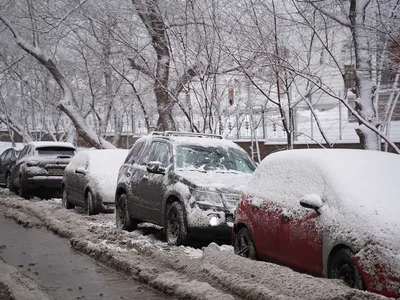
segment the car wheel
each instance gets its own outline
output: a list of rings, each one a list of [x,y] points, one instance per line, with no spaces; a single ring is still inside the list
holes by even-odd
[[[234,246],[234,250],[235,254],[254,260],[255,260],[257,259],[257,255],[254,243],[250,233],[248,229],[244,227],[244,228],[240,229],[238,233],[236,234],[235,235]]]
[[[85,202],[86,204],[86,213],[89,215],[93,215],[98,214],[98,210],[96,208],[94,201],[95,201],[92,193],[90,192],[92,191],[87,191],[86,196]]]
[[[67,209],[73,209],[74,207],[75,206],[71,204],[68,200],[67,195],[67,191],[66,187],[63,187],[62,190],[62,207],[63,207]]]
[[[30,194],[29,194],[24,186],[24,184],[22,178],[23,177],[20,177],[19,182],[19,187],[18,192],[19,196],[23,198],[28,199],[30,198]]]
[[[329,278],[343,280],[349,287],[364,290],[365,288],[361,275],[353,261],[354,255],[351,250],[346,248],[347,249],[342,249],[337,252],[334,256],[331,263],[329,270]]]
[[[180,202],[177,201],[172,203],[172,204],[168,206],[165,227],[165,232],[167,241],[169,245],[176,245],[176,246],[184,244],[188,241],[188,234],[184,217],[183,208]]]
[[[129,214],[127,204],[127,199],[126,194],[121,194],[123,195],[120,195],[117,202],[115,206],[116,216],[116,225],[118,229],[127,230],[127,231],[131,231],[135,230],[139,221],[130,217]]]

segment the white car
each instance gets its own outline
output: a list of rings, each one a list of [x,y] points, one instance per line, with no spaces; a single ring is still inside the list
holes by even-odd
[[[65,169],[62,185],[62,205],[67,209],[71,209],[77,206],[84,207],[89,215],[97,214],[101,212],[113,212],[114,201],[118,172],[128,153],[128,150],[116,149],[106,150],[90,150],[78,152]]]

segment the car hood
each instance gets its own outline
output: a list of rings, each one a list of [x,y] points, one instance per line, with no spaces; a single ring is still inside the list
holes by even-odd
[[[247,184],[252,174],[246,173],[221,172],[217,171],[202,172],[194,170],[180,170],[175,172],[178,176],[186,180],[192,187],[197,188],[210,190],[215,191],[225,191],[241,193],[243,189]]]

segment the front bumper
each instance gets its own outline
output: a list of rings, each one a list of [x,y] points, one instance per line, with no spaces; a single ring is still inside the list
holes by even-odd
[[[400,264],[399,255],[386,250],[382,246],[369,244],[355,255],[355,261],[362,276],[364,282],[368,291],[383,295],[387,297],[400,298]]]
[[[28,190],[35,190],[43,188],[50,189],[61,189],[61,185],[63,177],[64,176],[32,176],[34,177],[30,177],[23,179],[25,188]]]
[[[214,239],[230,241],[234,219],[233,213],[228,209],[224,207],[204,206],[195,204],[193,207],[189,208],[188,219],[188,229],[191,235],[201,239]]]

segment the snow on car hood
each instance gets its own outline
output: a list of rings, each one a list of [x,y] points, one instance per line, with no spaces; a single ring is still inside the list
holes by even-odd
[[[236,192],[241,193],[243,189],[247,184],[252,174],[248,173],[235,172],[231,172],[213,171],[204,172],[193,170],[177,170],[176,174],[187,180],[197,187],[202,188],[213,191],[232,191]]]

